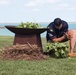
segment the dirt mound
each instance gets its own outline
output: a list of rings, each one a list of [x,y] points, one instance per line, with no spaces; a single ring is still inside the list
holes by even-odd
[[[43,53],[41,49],[36,45],[32,45],[28,44],[21,45],[17,44],[17,45],[10,46],[4,49],[3,49],[2,53],[1,57],[2,55],[2,59],[6,59],[15,60],[20,59],[33,60],[39,60],[46,59],[46,57]]]

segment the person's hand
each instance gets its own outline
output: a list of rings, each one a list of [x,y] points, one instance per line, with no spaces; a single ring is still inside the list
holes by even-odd
[[[73,36],[73,31],[67,31],[65,34],[65,36],[66,38],[71,39]]]
[[[53,42],[60,42],[65,39],[65,36],[63,36],[61,37],[52,39]]]
[[[58,40],[59,39],[55,38],[51,40],[54,42],[58,42]]]

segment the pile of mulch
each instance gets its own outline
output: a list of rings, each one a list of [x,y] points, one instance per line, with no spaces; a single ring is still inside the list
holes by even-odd
[[[15,60],[20,59],[33,60],[38,60],[47,59],[47,58],[43,53],[41,49],[36,45],[31,45],[28,43],[29,44],[20,45],[18,44],[7,47],[2,50],[1,58],[4,59]]]

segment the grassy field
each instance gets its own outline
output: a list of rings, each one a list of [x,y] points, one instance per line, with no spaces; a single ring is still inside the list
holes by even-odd
[[[58,59],[49,57],[47,60],[38,60],[40,61],[36,60],[31,60],[33,61],[29,60],[11,60],[13,61],[9,60],[0,60],[0,75],[76,75],[76,71],[75,73],[76,69],[76,58],[69,57],[61,59]],[[0,50],[5,47],[13,44],[13,39],[15,38],[6,36],[0,36]],[[42,39],[43,48],[45,51],[46,42],[45,38]]]

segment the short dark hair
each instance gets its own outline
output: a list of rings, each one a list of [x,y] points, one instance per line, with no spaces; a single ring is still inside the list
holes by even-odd
[[[63,21],[59,18],[56,18],[54,21],[54,25],[56,26],[60,26],[60,25],[62,22]]]

